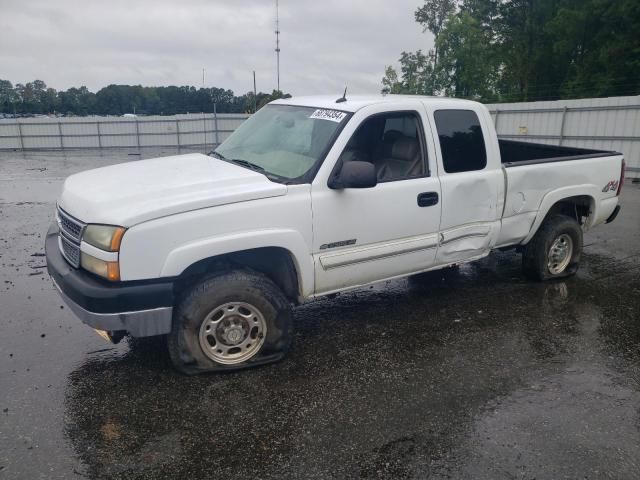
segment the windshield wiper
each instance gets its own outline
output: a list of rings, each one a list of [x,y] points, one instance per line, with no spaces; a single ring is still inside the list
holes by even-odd
[[[252,170],[262,174],[266,176],[270,180],[277,182],[277,183],[288,184],[290,179],[267,171],[261,166],[246,160],[240,159],[229,159],[230,162]]]
[[[210,156],[215,156],[221,160],[237,164],[250,169],[256,171],[263,173],[265,171],[263,167],[243,159],[230,159],[216,151],[212,151],[207,154]]]
[[[269,179],[281,183],[288,183],[287,178],[278,175],[267,172],[264,168],[258,165],[243,159],[230,159],[219,153],[215,151],[212,151],[207,154],[210,156],[215,156],[221,160],[241,166],[263,174]]]
[[[227,161],[229,160],[226,157],[219,153],[214,150],[212,150],[206,155],[210,156],[214,156],[222,160]]]
[[[261,173],[265,173],[265,169],[262,167],[246,160],[240,159],[230,159],[229,161],[231,162],[250,169]]]

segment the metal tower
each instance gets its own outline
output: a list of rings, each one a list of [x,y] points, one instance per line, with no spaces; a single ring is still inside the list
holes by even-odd
[[[276,0],[276,28],[275,32],[276,36],[276,46],[275,50],[277,59],[277,90],[280,91],[280,57],[279,36],[280,32],[279,27],[279,0]]]

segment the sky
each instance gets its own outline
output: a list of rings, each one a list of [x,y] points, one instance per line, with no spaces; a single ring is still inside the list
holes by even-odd
[[[203,86],[202,69],[206,69],[204,86],[228,88],[239,94],[252,90],[252,71],[256,70],[257,90],[269,92],[276,87],[275,31],[275,0],[0,0],[0,79],[22,84],[38,78],[57,90],[86,85],[92,92],[112,83],[151,86],[182,85]],[[293,94],[341,93],[346,85],[352,94],[380,92],[385,65],[396,65],[402,51],[433,48],[433,40],[414,19],[414,12],[422,0],[280,0],[281,61],[280,74],[282,91]]]

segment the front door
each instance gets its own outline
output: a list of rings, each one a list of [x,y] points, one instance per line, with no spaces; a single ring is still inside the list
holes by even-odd
[[[429,160],[433,158],[433,144],[424,136],[425,126],[423,112],[417,110],[374,113],[363,119],[341,154],[337,165],[354,160],[374,163],[379,182],[375,187],[362,189],[348,188],[338,190],[330,189],[325,181],[314,183],[312,191],[313,225],[314,236],[313,243],[317,294],[327,293],[430,268],[434,264],[438,243],[438,231],[441,209],[439,180],[435,171],[435,161],[431,167]]]

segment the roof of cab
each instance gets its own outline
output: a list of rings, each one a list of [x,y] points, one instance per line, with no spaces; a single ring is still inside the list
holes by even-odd
[[[461,104],[473,104],[477,105],[477,102],[467,100],[443,97],[408,95],[384,94],[372,95],[351,95],[347,94],[347,100],[336,104],[336,100],[341,97],[335,95],[331,96],[326,95],[316,96],[302,96],[276,100],[270,104],[304,106],[350,112],[355,112],[364,107],[375,104],[386,103],[397,105],[402,103],[413,104],[417,101],[421,101],[433,103],[451,105],[452,103]]]

